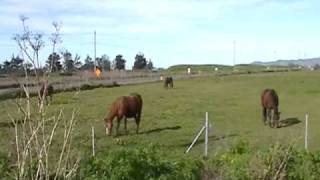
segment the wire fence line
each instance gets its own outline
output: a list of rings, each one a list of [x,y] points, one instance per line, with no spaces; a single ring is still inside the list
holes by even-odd
[[[72,76],[63,76],[51,77],[49,82],[54,88],[56,92],[64,91],[69,90],[75,89],[79,89],[84,86],[100,87],[107,86],[129,85],[134,84],[141,84],[146,83],[159,82],[167,76],[172,76],[174,80],[188,79],[191,78],[210,76],[218,75],[213,73],[207,74],[174,74],[159,72],[140,72],[120,71],[103,74],[101,77],[97,77],[91,72],[82,72]],[[21,89],[20,84],[25,82],[23,78],[14,80],[9,78],[1,80],[0,86],[0,96],[10,93],[18,93]],[[40,84],[33,84],[31,79],[28,83],[29,83],[30,93],[36,93],[39,88]]]
[[[92,71],[84,71],[78,72],[71,76],[61,76],[57,75],[49,77],[49,82],[54,88],[56,92],[81,89],[82,86],[87,86],[91,89],[97,87],[102,87],[106,86],[109,87],[121,85],[142,84],[144,83],[159,82],[164,80],[166,76],[171,76],[175,80],[190,79],[200,77],[214,77],[236,75],[245,75],[262,74],[276,72],[284,72],[283,70],[269,72],[267,71],[262,71],[252,72],[248,73],[247,71],[234,71],[208,72],[200,73],[202,72],[188,74],[183,72],[177,73],[170,72],[164,71],[155,72],[147,71],[111,71],[104,73],[98,78]],[[9,77],[5,78],[1,78],[0,81],[0,99],[6,99],[1,97],[4,95],[18,93],[21,91],[21,84],[26,83],[23,77],[14,79]],[[31,79],[28,83],[29,87],[31,93],[37,93],[38,89],[41,84],[31,83],[36,81]]]

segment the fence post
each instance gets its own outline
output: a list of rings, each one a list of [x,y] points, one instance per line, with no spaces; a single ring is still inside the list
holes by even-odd
[[[92,128],[92,155],[94,158],[95,154],[95,138],[94,135],[95,137],[94,127],[93,125]]]
[[[308,150],[308,115],[309,117],[308,112],[305,117],[305,150]]]
[[[209,131],[209,127],[208,123],[209,125],[208,120],[208,112],[206,112],[205,127],[206,127],[205,136],[205,147],[204,156],[207,157],[208,153],[208,137]]]

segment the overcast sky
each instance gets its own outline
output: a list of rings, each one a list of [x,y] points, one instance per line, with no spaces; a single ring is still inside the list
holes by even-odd
[[[27,22],[30,28],[37,32],[45,33],[46,46],[41,53],[42,60],[47,58],[51,48],[48,35],[53,32],[52,21],[58,21],[63,23],[62,34],[63,43],[58,47],[67,49],[73,54],[78,53],[83,61],[87,54],[93,57],[93,31],[97,31],[97,55],[107,54],[112,60],[118,54],[122,54],[127,61],[127,67],[131,68],[136,52],[143,52],[147,58],[151,58],[156,67],[166,67],[176,64],[200,64],[204,63],[221,64],[233,64],[233,40],[236,40],[236,63],[249,63],[256,60],[267,61],[278,59],[291,59],[315,57],[320,57],[319,45],[320,41],[320,0],[315,0],[0,0],[0,63],[9,58],[13,54],[19,54],[18,48],[12,38],[13,34],[21,32],[21,23],[18,15],[23,15],[30,18]]]

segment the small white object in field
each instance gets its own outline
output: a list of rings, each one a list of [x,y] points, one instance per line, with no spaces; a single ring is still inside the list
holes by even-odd
[[[218,71],[218,67],[215,67],[215,71]]]
[[[191,69],[192,68],[188,67],[187,72],[189,75],[191,73]]]

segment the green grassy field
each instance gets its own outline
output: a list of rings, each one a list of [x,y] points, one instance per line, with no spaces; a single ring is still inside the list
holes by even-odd
[[[113,88],[100,88],[92,90],[82,91],[80,93],[70,92],[55,94],[53,102],[49,107],[46,116],[58,115],[59,109],[63,109],[65,119],[69,118],[74,110],[78,111],[77,122],[74,132],[73,142],[78,152],[83,153],[89,153],[91,149],[91,126],[95,126],[97,142],[97,152],[109,149],[114,149],[124,146],[130,148],[150,143],[159,144],[163,151],[167,152],[169,156],[183,156],[186,149],[204,122],[205,112],[209,112],[209,119],[212,126],[209,141],[209,153],[213,153],[217,150],[226,148],[237,139],[246,139],[254,146],[266,147],[276,142],[289,143],[298,138],[298,146],[303,147],[304,123],[304,115],[308,112],[310,116],[309,125],[310,129],[309,136],[309,146],[311,150],[320,149],[320,130],[320,113],[319,109],[320,105],[320,72],[290,72],[226,76],[222,77],[202,78],[174,81],[174,89],[165,90],[162,83],[153,83],[138,85],[124,86]],[[135,135],[135,121],[128,120],[129,135],[123,135],[116,138],[106,136],[103,119],[107,114],[109,106],[118,96],[124,95],[134,92],[142,94],[144,103],[141,123],[140,134]],[[288,123],[286,127],[272,129],[263,125],[261,118],[260,93],[265,88],[274,88],[278,93],[280,100],[281,121]],[[9,121],[8,114],[18,118],[20,116],[13,100],[0,101],[0,138],[1,152],[12,152],[14,148],[14,128],[5,126]],[[201,156],[203,152],[203,137],[189,153],[193,156]],[[61,144],[62,131],[54,140],[54,145],[58,148]],[[123,123],[119,131],[123,134]],[[35,98],[32,103],[36,104]]]

